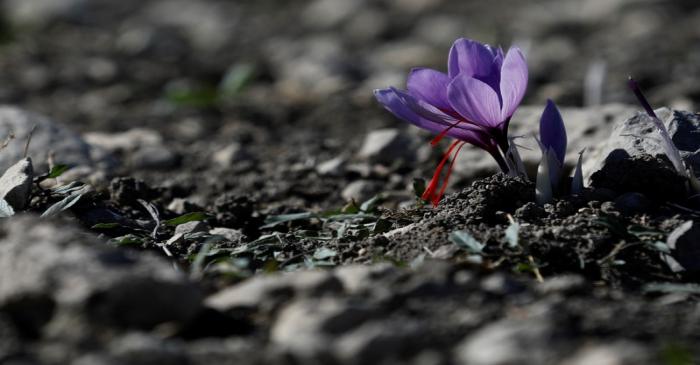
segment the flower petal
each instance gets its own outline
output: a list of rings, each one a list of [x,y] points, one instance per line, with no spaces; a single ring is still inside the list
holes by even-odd
[[[498,95],[490,86],[483,82],[466,74],[461,74],[452,81],[448,87],[448,99],[451,105],[460,115],[476,124],[486,127],[498,127],[504,120],[501,119],[501,107]]]
[[[410,101],[412,97],[406,93],[400,91],[393,88],[374,90],[375,97],[389,111],[397,117],[405,121],[437,134],[442,132],[447,128],[452,125],[444,120],[433,120],[425,118],[414,111],[407,103],[416,101]],[[448,136],[467,142],[483,149],[489,148],[490,144],[490,137],[476,126],[463,122],[450,129],[447,134]]]
[[[511,117],[524,97],[528,82],[528,70],[525,58],[519,48],[513,47],[507,52],[501,68],[500,89],[500,94],[502,98],[502,104],[501,119],[505,120]]]
[[[560,164],[563,165],[566,152],[567,138],[565,126],[560,113],[554,101],[548,100],[540,121],[540,139],[545,148],[553,150]]]
[[[408,78],[407,87],[410,94],[429,103],[438,108],[444,110],[451,110],[447,97],[447,87],[450,81],[449,77],[445,74],[431,69],[423,68],[417,68],[412,70]]]
[[[495,55],[493,50],[488,46],[472,40],[462,38],[455,41],[449,53],[448,68],[449,77],[453,79],[460,74],[463,73],[473,77],[478,76],[483,77],[492,74],[492,67]]]

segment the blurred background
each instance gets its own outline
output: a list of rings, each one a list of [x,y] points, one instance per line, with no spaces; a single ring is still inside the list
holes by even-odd
[[[404,129],[404,125],[383,110],[373,99],[372,89],[391,85],[403,88],[410,67],[426,66],[444,70],[449,47],[456,38],[465,37],[505,47],[517,44],[527,53],[531,80],[524,104],[540,105],[549,97],[566,106],[593,106],[615,102],[633,103],[625,83],[631,73],[641,82],[655,107],[665,105],[691,110],[700,100],[700,3],[696,0],[289,0],[0,0],[0,104],[11,104],[42,113],[78,131],[116,133],[145,127],[159,135],[171,154],[167,163],[142,166],[134,163],[121,171],[153,181],[167,181],[204,200],[223,191],[251,194],[264,201],[327,205],[342,200],[337,191],[358,178],[396,188],[404,188],[411,176],[429,176],[436,154],[415,158],[414,165],[389,166],[388,172],[357,161],[355,154],[367,132],[384,127]],[[322,172],[317,167],[330,162]]]

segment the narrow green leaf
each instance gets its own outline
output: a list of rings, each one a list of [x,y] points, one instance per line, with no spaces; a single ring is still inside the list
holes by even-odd
[[[62,174],[70,169],[70,167],[66,165],[57,165],[53,166],[48,175],[47,178],[56,178],[62,175]]]
[[[112,229],[116,228],[121,227],[121,225],[117,223],[99,223],[92,226],[91,229]]]
[[[169,220],[165,220],[164,224],[168,226],[175,226],[186,223],[194,221],[201,221],[207,219],[206,213],[200,212],[191,212]]]

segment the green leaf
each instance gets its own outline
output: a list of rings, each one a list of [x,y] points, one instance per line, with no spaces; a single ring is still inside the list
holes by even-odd
[[[661,358],[664,365],[691,365],[696,364],[694,358],[693,353],[687,346],[680,344],[672,343],[665,346],[661,351]]]
[[[472,236],[472,235],[465,231],[455,231],[450,234],[450,240],[454,243],[461,248],[466,250],[471,253],[475,254],[479,254],[483,253],[483,248],[486,246],[480,242]]]
[[[170,226],[175,226],[186,223],[194,221],[201,221],[207,219],[206,213],[202,212],[191,212],[169,220],[165,220],[164,224]]]
[[[295,213],[279,215],[272,216],[268,216],[265,220],[265,225],[260,228],[264,229],[271,228],[284,223],[301,220],[307,220],[316,217],[317,215],[313,213],[309,212],[303,212],[301,213]]]
[[[135,246],[142,245],[144,241],[142,237],[137,236],[135,235],[129,234],[127,235],[115,238],[114,241],[119,246]]]
[[[62,174],[70,169],[70,167],[66,165],[57,165],[53,166],[48,175],[47,178],[56,178],[62,175]]]
[[[212,88],[200,88],[178,87],[173,87],[166,90],[166,99],[177,106],[186,106],[200,108],[213,106],[216,102],[218,97],[218,91]]]
[[[519,246],[519,234],[520,226],[518,222],[512,221],[508,228],[505,231],[505,235],[506,241],[507,241],[510,248],[514,248]]]
[[[41,216],[42,218],[51,217],[56,215],[70,208],[76,204],[80,200],[82,196],[91,189],[86,185],[80,188],[69,195],[62,200],[54,204],[47,209]]]
[[[92,226],[91,229],[112,229],[121,227],[121,225],[117,223],[99,223]]]

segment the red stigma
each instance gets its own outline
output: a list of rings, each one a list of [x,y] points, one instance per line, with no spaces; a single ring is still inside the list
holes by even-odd
[[[465,142],[461,141],[454,141],[450,146],[437,167],[431,180],[421,198],[426,201],[430,201],[436,207],[442,198],[447,187],[454,163],[462,147],[464,146]],[[439,192],[436,192],[440,183],[440,178],[447,162],[450,158],[455,148],[457,148],[456,152],[448,167],[448,170],[440,186]]]

